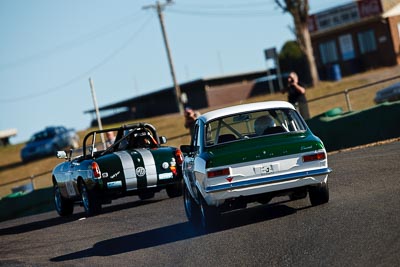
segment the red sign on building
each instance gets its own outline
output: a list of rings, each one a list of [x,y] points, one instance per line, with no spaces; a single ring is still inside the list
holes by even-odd
[[[359,1],[357,2],[359,11],[360,17],[363,18],[379,14],[382,12],[382,9],[380,0],[362,0],[364,1]]]

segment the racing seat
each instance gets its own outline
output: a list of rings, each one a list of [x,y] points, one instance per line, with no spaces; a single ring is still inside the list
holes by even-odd
[[[152,135],[147,132],[148,131],[142,131],[144,132],[133,133],[131,138],[129,142],[129,148],[153,148],[157,147],[157,142]]]
[[[223,143],[225,143],[231,141],[236,140],[236,137],[232,134],[222,134],[224,135],[220,135],[218,138],[218,144]]]

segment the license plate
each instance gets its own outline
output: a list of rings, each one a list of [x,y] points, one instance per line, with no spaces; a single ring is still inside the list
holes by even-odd
[[[120,181],[115,181],[111,182],[108,182],[107,185],[108,188],[117,188],[122,187],[122,182]]]
[[[277,164],[261,164],[253,167],[254,173],[257,175],[265,175],[272,174],[279,171],[279,165]]]
[[[173,178],[173,174],[172,172],[170,173],[165,173],[159,174],[159,179],[162,180],[167,179],[171,179]]]
[[[273,165],[262,165],[260,170],[261,172],[261,174],[270,174],[274,173],[274,170]]]

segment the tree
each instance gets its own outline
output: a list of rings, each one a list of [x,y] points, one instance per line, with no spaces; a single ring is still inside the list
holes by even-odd
[[[308,68],[303,67],[308,65],[306,56],[300,48],[298,42],[294,41],[287,41],[283,46],[279,54],[279,63],[280,69],[282,73],[288,73],[294,70],[301,78],[301,82],[309,86],[311,82],[311,79]]]
[[[308,28],[308,17],[309,5],[308,0],[275,0],[275,2],[283,11],[291,14],[293,18],[294,24],[294,32],[298,43],[301,49],[306,56],[310,74],[311,78],[311,84],[316,85],[319,81],[318,73],[316,65],[312,47],[310,34]]]

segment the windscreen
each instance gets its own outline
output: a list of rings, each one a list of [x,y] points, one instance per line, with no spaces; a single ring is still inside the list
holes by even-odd
[[[289,109],[270,109],[266,110],[253,112],[248,112],[225,117],[214,120],[206,124],[206,144],[209,146],[224,143],[242,139],[256,138],[262,136],[288,133],[293,132],[306,131],[306,126],[296,111]]]

